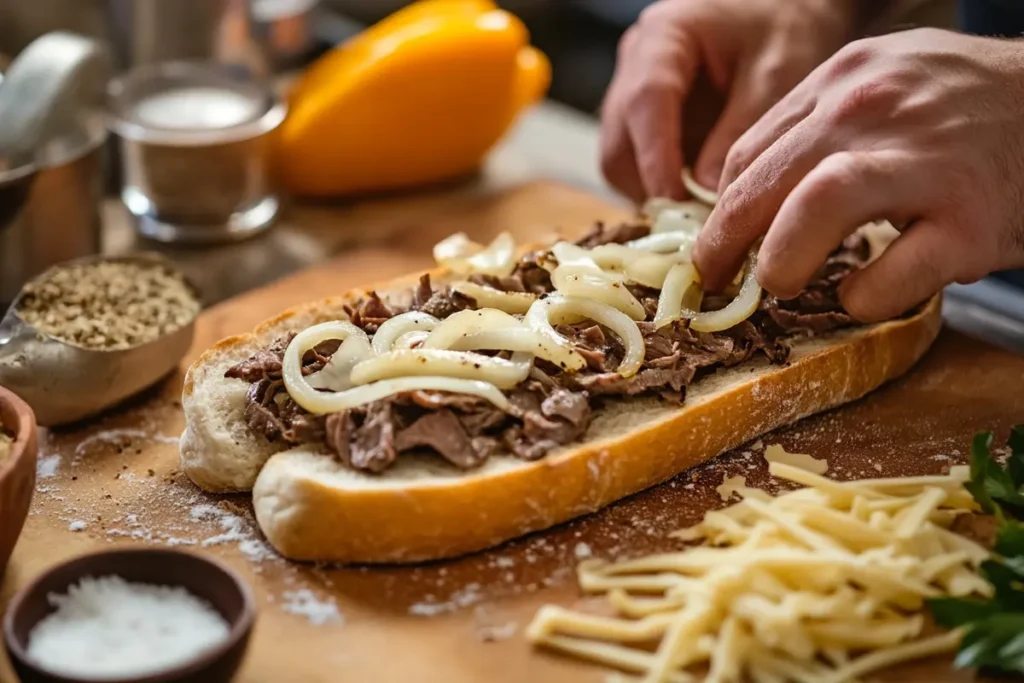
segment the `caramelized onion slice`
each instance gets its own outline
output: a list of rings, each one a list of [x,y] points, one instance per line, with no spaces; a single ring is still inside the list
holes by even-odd
[[[552,274],[552,283],[559,293],[569,297],[590,299],[607,305],[624,313],[634,320],[644,320],[647,316],[643,306],[621,281],[612,281],[601,272],[593,272],[588,268],[560,265]]]
[[[506,292],[490,287],[464,281],[451,284],[452,289],[475,300],[478,308],[492,308],[513,314],[524,314],[538,297],[534,294],[523,292]]]
[[[590,319],[608,328],[621,339],[625,349],[625,356],[617,371],[627,377],[636,373],[642,365],[645,354],[645,345],[639,328],[631,318],[613,307],[595,300],[557,294],[538,301],[526,315],[526,321],[529,326],[563,348],[573,349],[572,342],[556,332],[552,324],[574,323],[582,319]]]
[[[465,310],[457,312],[442,321],[430,334],[423,343],[423,348],[442,349],[451,349],[454,343],[461,337],[485,330],[496,330],[522,327],[523,323],[508,313],[491,308],[476,310]]]
[[[355,387],[341,392],[325,393],[312,390],[311,400],[301,403],[289,389],[293,399],[306,410],[314,414],[327,414],[348,410],[398,394],[416,391],[437,391],[476,396],[488,401],[501,410],[508,412],[512,409],[506,396],[495,386],[486,382],[472,380],[430,376],[414,376],[382,381]]]
[[[659,297],[657,311],[653,321],[656,327],[660,328],[682,318],[692,319],[699,314],[702,296],[698,274],[692,263],[682,263],[674,266],[670,269],[664,281],[664,286]]]
[[[415,311],[410,311],[393,317],[382,323],[373,337],[372,342],[373,349],[376,354],[382,354],[391,351],[398,339],[409,332],[416,331],[431,331],[441,322],[435,317],[426,313]]]
[[[375,355],[374,350],[365,335],[353,335],[344,340],[338,349],[330,358],[327,364],[318,372],[306,376],[309,385],[316,389],[326,389],[334,391],[339,391],[350,388],[352,384],[350,377],[352,368],[357,364]]]
[[[509,233],[503,231],[485,248],[469,239],[464,233],[456,233],[436,244],[433,253],[436,263],[459,275],[477,274],[487,274],[499,276],[509,275],[515,267],[515,242]]]
[[[394,351],[359,363],[352,371],[351,377],[354,384],[361,385],[383,380],[416,376],[434,376],[481,381],[503,389],[512,389],[527,378],[532,364],[532,355],[516,353],[511,360],[469,352],[435,349],[418,348]]]
[[[762,291],[756,279],[756,256],[752,251],[748,258],[739,292],[733,301],[720,310],[703,312],[693,317],[690,324],[692,329],[703,332],[715,332],[731,328],[750,317],[758,308]]]
[[[573,363],[573,357],[569,356],[563,349],[532,329],[523,327],[498,330],[487,330],[467,335],[458,339],[451,348],[460,351],[489,350],[502,350],[526,353],[548,361],[569,370],[569,363]],[[582,368],[573,365],[571,369],[577,370]],[[576,358],[581,358],[577,353]]]
[[[678,252],[689,258],[691,252],[696,241],[696,235],[688,232],[677,231],[671,232],[653,233],[649,235],[626,243],[626,247],[633,249],[659,253],[669,253]]]
[[[719,199],[719,194],[715,191],[703,186],[693,177],[691,169],[687,167],[683,169],[682,176],[682,181],[687,191],[696,199],[712,207],[716,205]]]
[[[408,349],[423,343],[429,335],[429,332],[420,330],[414,330],[401,335],[392,345],[391,350]]]

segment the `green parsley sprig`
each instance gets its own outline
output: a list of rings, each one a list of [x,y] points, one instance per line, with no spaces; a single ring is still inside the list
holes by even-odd
[[[1024,516],[1024,424],[1012,428],[1007,444],[1011,452],[1004,467],[990,454],[994,436],[989,432],[978,433],[973,439],[971,449],[970,480],[964,484],[984,513],[996,516],[998,528],[993,549],[994,557],[981,563],[980,572],[993,588],[993,595],[987,599],[941,598],[928,600],[929,607],[937,624],[948,629],[961,628],[964,633],[955,662],[957,667],[1012,674],[1024,674],[1024,526],[1018,521]]]

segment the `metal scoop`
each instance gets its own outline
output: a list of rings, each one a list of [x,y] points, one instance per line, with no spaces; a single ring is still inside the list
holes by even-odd
[[[95,415],[150,387],[177,368],[191,345],[194,334],[194,317],[181,327],[152,341],[124,349],[104,350],[76,346],[41,332],[20,317],[17,311],[24,293],[23,289],[0,322],[0,384],[18,395],[31,406],[41,426],[53,426],[75,422]],[[56,267],[105,262],[156,264],[180,274],[165,257],[152,253],[141,253],[132,255],[112,257],[96,256],[67,262]],[[186,278],[186,283],[197,293],[195,286]],[[34,280],[46,278],[52,269]]]

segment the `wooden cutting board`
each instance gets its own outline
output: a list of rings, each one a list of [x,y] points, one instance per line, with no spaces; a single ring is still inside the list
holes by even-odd
[[[478,681],[591,682],[603,681],[603,670],[530,649],[521,631],[543,602],[578,603],[573,570],[578,558],[589,555],[611,558],[668,548],[667,532],[696,521],[705,509],[722,504],[714,490],[724,475],[742,474],[756,484],[768,480],[760,457],[743,448],[598,514],[463,560],[406,568],[332,568],[294,565],[272,555],[253,524],[246,496],[216,497],[202,494],[177,472],[177,436],[183,427],[178,399],[182,378],[181,372],[133,404],[82,428],[44,435],[35,504],[0,591],[0,605],[39,571],[71,556],[121,543],[175,544],[220,556],[242,572],[259,595],[260,612],[256,631],[239,681],[243,683],[310,683],[344,681],[473,683]],[[1024,359],[945,330],[933,349],[911,375],[846,408],[808,420],[766,437],[763,441],[828,458],[835,476],[854,477],[932,473],[965,460],[968,441],[976,429],[995,428],[1003,438],[1010,425],[1024,421]],[[457,195],[382,204],[347,212],[348,229],[387,236],[385,241],[354,250],[329,263],[213,308],[202,315],[189,361],[222,336],[241,332],[288,306],[429,266],[429,246],[445,235],[462,230],[481,240],[507,229],[524,241],[545,237],[554,227],[576,232],[598,218],[617,218],[621,210],[563,186],[539,183],[489,197]],[[883,681],[967,681],[970,677],[952,672],[946,660],[935,660],[887,673]],[[0,661],[0,681],[14,680],[5,662]]]

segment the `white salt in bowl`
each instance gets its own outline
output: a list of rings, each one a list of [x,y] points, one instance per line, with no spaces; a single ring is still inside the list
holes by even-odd
[[[180,550],[157,548],[126,548],[81,556],[50,569],[20,591],[12,600],[3,621],[4,643],[13,667],[23,683],[203,683],[232,680],[243,659],[255,619],[255,601],[251,590],[236,572],[216,560]],[[46,669],[29,656],[29,637],[36,625],[57,609],[48,601],[51,594],[67,594],[70,587],[87,577],[97,578],[116,575],[128,582],[182,588],[209,604],[228,623],[229,633],[225,640],[194,658],[158,672],[142,675],[135,674],[117,678],[75,678]]]

